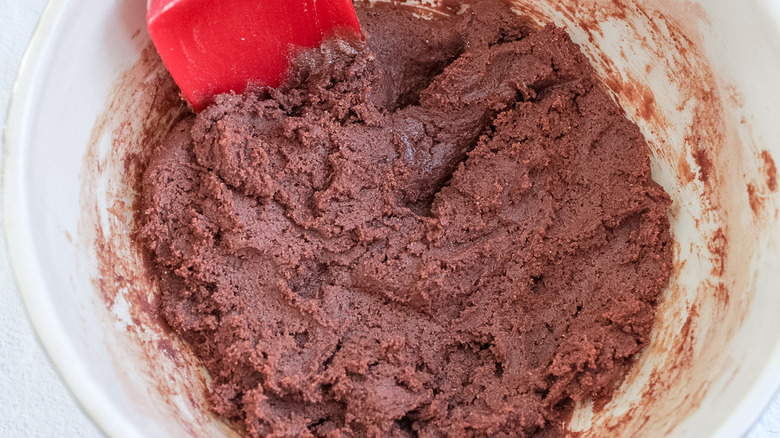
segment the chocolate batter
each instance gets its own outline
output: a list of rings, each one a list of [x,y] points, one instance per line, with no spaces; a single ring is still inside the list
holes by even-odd
[[[668,281],[672,264],[667,195],[650,177],[648,151],[641,134],[600,87],[587,60],[562,29],[528,27],[501,2],[477,2],[460,15],[428,21],[412,17],[412,9],[380,6],[358,10],[367,41],[332,41],[297,58],[291,81],[279,89],[220,96],[208,110],[179,122],[145,172],[142,197],[142,236],[161,284],[160,311],[173,330],[188,341],[213,378],[209,398],[213,412],[243,424],[251,437],[385,437],[558,436],[576,400],[606,397],[634,357],[648,342],[656,299]]]

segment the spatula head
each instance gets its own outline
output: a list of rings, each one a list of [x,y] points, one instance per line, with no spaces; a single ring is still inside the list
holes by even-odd
[[[359,23],[351,0],[148,0],[147,25],[149,33],[163,61],[185,97],[197,111],[205,108],[217,94],[232,91],[242,94],[248,85],[277,87],[285,77],[291,54],[297,48],[316,48],[324,39],[339,34],[360,35]]]

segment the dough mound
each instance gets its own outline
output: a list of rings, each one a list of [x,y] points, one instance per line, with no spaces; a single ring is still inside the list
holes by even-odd
[[[296,57],[293,75],[284,87],[219,97],[211,107],[180,122],[154,156],[143,177],[140,232],[160,285],[159,310],[172,329],[190,344],[213,378],[208,395],[212,411],[238,423],[251,437],[492,437],[559,436],[576,400],[607,397],[634,357],[649,341],[656,299],[667,284],[672,266],[672,249],[667,212],[671,199],[650,177],[648,148],[641,134],[600,86],[587,60],[561,28],[528,26],[501,2],[475,2],[461,15],[422,21],[401,5],[359,9],[366,41],[333,40]]]

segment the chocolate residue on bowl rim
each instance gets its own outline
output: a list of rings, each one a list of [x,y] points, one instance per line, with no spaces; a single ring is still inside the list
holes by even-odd
[[[777,168],[773,159],[767,150],[761,150],[760,157],[763,162],[763,170],[766,176],[766,185],[768,189],[772,192],[777,191],[778,186],[777,179],[778,173]]]
[[[193,436],[212,434],[217,430],[229,437],[233,435],[229,427],[217,421],[205,408],[204,389],[208,384],[208,378],[185,344],[172,335],[157,311],[156,282],[146,273],[146,255],[140,252],[135,235],[135,198],[140,186],[140,177],[152,150],[188,109],[179,96],[178,88],[165,69],[148,37],[144,33],[145,41],[137,62],[118,79],[108,98],[106,108],[97,120],[84,158],[80,176],[82,189],[80,200],[82,213],[75,244],[85,249],[84,254],[94,253],[95,260],[83,262],[96,264],[92,282],[101,297],[95,306],[105,326],[106,346],[119,373],[119,383],[137,404],[155,410],[154,415],[162,408],[172,423]],[[158,394],[139,392],[145,388],[139,380],[137,369],[145,369]],[[147,397],[158,400],[160,404],[150,405]]]

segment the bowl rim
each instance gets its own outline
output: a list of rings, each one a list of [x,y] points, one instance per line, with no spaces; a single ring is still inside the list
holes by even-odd
[[[29,115],[33,114],[36,99],[41,93],[35,81],[37,74],[51,55],[49,47],[64,13],[72,2],[68,0],[49,0],[40,17],[25,52],[13,84],[4,133],[3,172],[3,224],[13,276],[28,318],[32,325],[37,338],[51,363],[81,408],[106,437],[143,438],[144,434],[128,419],[102,388],[92,380],[84,362],[79,356],[53,305],[46,297],[47,287],[42,279],[42,267],[30,243],[32,234],[27,212],[23,179],[25,175],[23,151],[29,147]]]
[[[33,235],[27,213],[23,179],[25,175],[23,153],[29,146],[29,117],[33,114],[40,91],[35,79],[50,55],[49,47],[64,13],[73,2],[69,0],[49,0],[36,26],[22,60],[13,85],[4,132],[3,169],[3,220],[10,262],[16,286],[35,333],[49,360],[81,408],[105,436],[116,438],[144,438],[145,436],[134,423],[129,420],[103,389],[91,379],[84,362],[77,353],[53,305],[47,298],[47,287],[42,278],[42,268],[35,251],[29,243]],[[752,386],[714,433],[714,437],[744,436],[757,422],[773,398],[780,395],[780,348],[778,344]],[[780,42],[780,0],[753,0],[756,6],[763,11],[775,34],[774,40]]]

